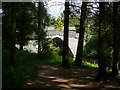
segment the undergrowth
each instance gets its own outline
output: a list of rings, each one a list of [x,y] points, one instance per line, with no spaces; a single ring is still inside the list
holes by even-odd
[[[43,57],[41,57],[34,53],[30,53],[26,51],[21,51],[17,49],[16,52],[16,64],[13,66],[10,65],[9,55],[10,55],[8,50],[3,50],[2,55],[3,55],[2,57],[3,59],[2,64],[3,62],[2,67],[3,67],[2,70],[3,76],[2,74],[3,78],[2,80],[3,86],[3,88],[19,88],[23,87],[24,84],[26,80],[30,80],[35,78],[37,75],[37,68],[36,64],[44,64],[42,65],[46,64],[59,65],[61,65],[62,59],[62,57],[57,55],[54,55],[54,54],[50,56],[46,57],[41,56]],[[84,62],[84,65],[90,68],[97,68],[97,66],[95,65],[89,64],[91,63]],[[73,59],[69,59],[69,63],[71,64],[75,61]]]

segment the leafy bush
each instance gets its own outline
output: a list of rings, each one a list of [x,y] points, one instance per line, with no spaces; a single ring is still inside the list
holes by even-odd
[[[27,65],[21,65],[14,67],[11,66],[3,68],[3,73],[2,71],[3,75],[3,83],[2,81],[3,85],[3,88],[18,88],[23,87],[23,85],[26,80],[33,79],[35,76],[36,78],[36,71],[37,73],[36,69],[37,70],[35,65],[33,65],[27,64],[29,65],[25,64]]]
[[[60,18],[59,16],[56,20],[54,25],[55,29],[58,29],[63,30],[63,23]]]
[[[15,66],[11,66],[10,64],[9,57],[9,51],[7,50],[3,50],[3,59],[2,72],[3,70],[2,74],[3,78],[2,77],[3,83],[2,81],[3,88],[18,88],[22,87],[25,81],[31,79],[35,78],[37,74],[37,69],[36,69],[37,67],[31,62],[33,58],[34,59],[35,59],[35,55],[27,52],[25,51],[21,51],[17,50],[16,53],[16,64]]]
[[[88,41],[84,47],[84,52],[83,53],[85,57],[89,57],[96,58],[97,57],[97,53],[98,43],[98,37],[96,36],[94,37],[93,37]]]
[[[98,70],[98,64],[94,64],[84,61],[83,64],[84,66],[94,70]]]
[[[42,41],[41,42],[41,52],[40,50],[39,58],[43,58],[53,56],[53,54],[56,54],[54,52],[56,51],[54,49],[56,48],[54,48],[52,40],[51,40],[47,38]]]
[[[97,51],[95,50],[91,50],[90,54],[88,55],[91,57],[97,57]]]
[[[97,54],[98,44],[98,37],[94,35],[94,37],[91,37],[89,41],[88,41],[84,47],[84,52],[83,53],[85,57],[96,58],[97,58]],[[106,40],[105,47],[105,57],[107,65],[107,66],[111,66],[112,64],[112,60],[113,56],[112,52],[113,54],[113,48],[109,45],[107,41]]]

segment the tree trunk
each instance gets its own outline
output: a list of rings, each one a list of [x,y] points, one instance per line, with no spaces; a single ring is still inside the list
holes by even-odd
[[[41,40],[40,35],[40,31],[41,27],[40,29],[41,25],[41,2],[38,2],[38,34],[37,32],[38,36],[38,55],[40,55],[41,49],[41,44],[40,43],[41,41],[40,38]]]
[[[105,20],[104,22],[105,18],[105,3],[103,2],[99,2],[99,34],[98,38],[99,36],[98,49],[98,63],[99,69],[96,79],[95,77],[95,81],[96,81],[106,80],[106,67],[105,52]]]
[[[23,38],[23,33],[21,29],[20,31],[20,41],[19,42],[20,46],[20,50],[23,50],[24,43]]]
[[[77,48],[77,52],[76,56],[75,63],[76,64],[80,66],[82,66],[82,62],[83,54],[82,56],[83,52],[83,46],[84,38],[85,24],[86,17],[87,3],[85,2],[82,3],[81,12],[80,25],[79,34],[80,32],[79,37],[79,39]]]
[[[115,2],[113,4],[113,50],[114,48],[113,57],[112,70],[111,76],[112,74],[112,77],[116,77],[118,74],[117,64],[119,57],[119,42],[118,44],[119,40],[119,36],[118,32],[119,34],[118,29],[119,31],[118,27],[119,29],[118,24],[119,24],[118,21],[118,4],[119,3]]]
[[[11,37],[10,41],[11,39],[10,52],[10,58],[11,64],[13,64],[14,66],[15,62],[16,57],[15,56],[16,53],[15,50],[16,52],[15,47],[16,38],[15,40],[16,36],[15,38],[16,25],[16,3],[11,3],[11,7],[12,7],[10,11],[11,15],[12,28],[11,29]]]
[[[23,45],[24,47],[23,42],[22,40],[20,43],[20,50],[24,51],[23,50]]]
[[[64,22],[64,35],[63,48],[63,53],[62,62],[62,66],[67,67],[69,67],[69,62],[68,51],[68,47],[69,43],[68,45],[68,40],[69,32],[68,34],[69,29],[68,31],[69,25],[69,2],[65,2],[65,10],[64,15],[65,13]]]
[[[25,23],[23,22],[21,23],[23,23],[22,26],[24,28],[20,29],[20,41],[19,42],[20,46],[20,50],[23,50],[24,42],[24,31]],[[23,13],[25,12],[24,6],[24,3],[21,3],[21,8],[22,6],[21,13]],[[22,22],[23,21],[24,21],[24,15],[25,14],[21,15]]]

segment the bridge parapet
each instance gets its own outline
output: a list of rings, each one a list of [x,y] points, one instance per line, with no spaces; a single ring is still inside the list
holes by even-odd
[[[57,36],[55,35],[63,36],[64,32],[63,30],[47,30],[47,35],[50,36]],[[79,36],[78,32],[77,34],[76,31],[72,30],[69,30],[69,37],[72,38],[78,38],[78,34]]]

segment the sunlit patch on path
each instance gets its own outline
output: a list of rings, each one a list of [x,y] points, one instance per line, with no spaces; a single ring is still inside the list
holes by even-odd
[[[32,80],[30,80],[26,81],[26,87],[29,88],[60,88],[71,89],[88,88],[120,88],[120,84],[118,83],[113,84],[111,81],[108,81],[108,84],[104,84],[100,82],[94,82],[90,80],[94,79],[97,73],[98,72],[93,71],[89,69],[77,67],[65,68],[59,67],[61,66],[51,65],[38,65],[38,75],[36,79]]]

